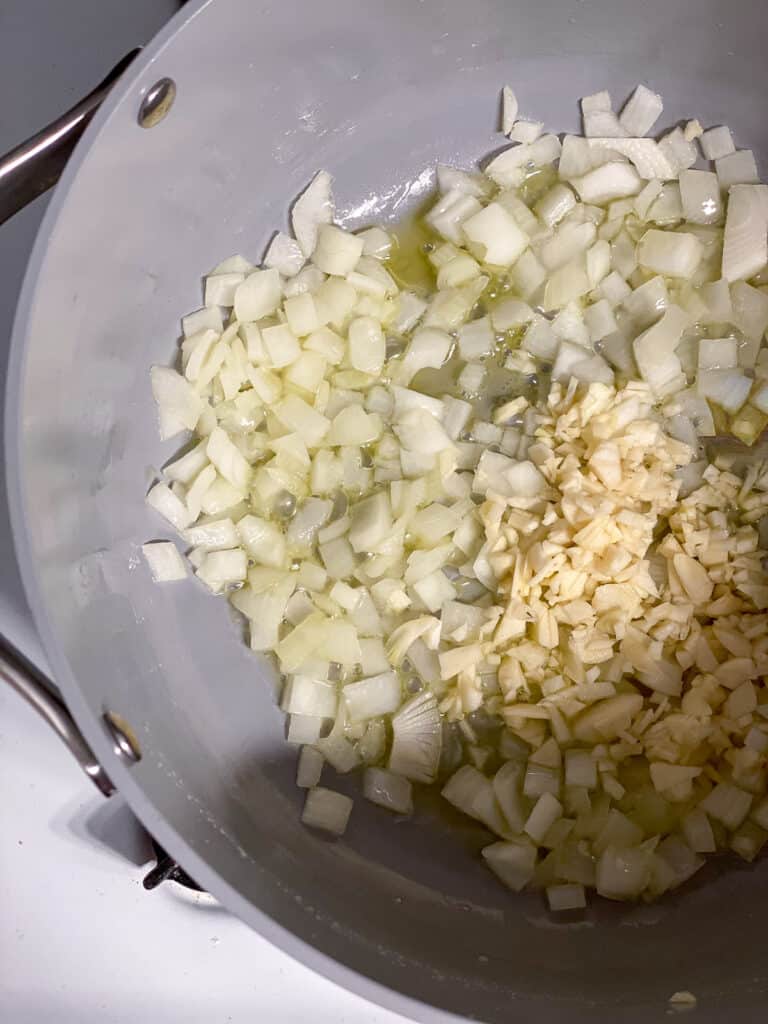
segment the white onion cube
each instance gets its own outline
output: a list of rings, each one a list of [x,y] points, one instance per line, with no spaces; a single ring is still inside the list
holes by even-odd
[[[237,291],[245,279],[245,275],[241,273],[222,273],[206,276],[205,283],[204,301],[206,306],[222,306],[229,307],[233,306]]]
[[[349,359],[353,368],[365,373],[376,375],[380,374],[383,366],[385,355],[385,339],[380,323],[372,317],[366,316],[352,320],[348,329]]]
[[[343,835],[346,830],[353,805],[352,799],[344,795],[323,787],[314,787],[308,791],[301,819],[303,824],[315,828],[327,831],[334,835],[339,836]]]
[[[166,541],[147,543],[142,546],[142,552],[146,560],[153,578],[157,582],[168,582],[181,580],[187,578],[188,572],[186,564],[174,543]]]
[[[287,735],[287,743],[295,745],[302,745],[315,743],[320,739],[324,718],[300,714],[293,714],[289,716]],[[319,780],[319,771],[317,778],[305,783],[304,788],[316,785]],[[318,754],[322,766],[322,756]],[[304,750],[312,749],[305,745]],[[297,781],[297,786],[302,784]]]
[[[722,276],[726,281],[731,282],[748,279],[760,271],[768,261],[768,187],[762,185],[736,184],[729,191],[723,246]]]
[[[639,84],[630,98],[623,107],[619,119],[620,123],[629,136],[646,136],[663,112],[663,102],[660,95],[649,90],[646,86]]]
[[[502,92],[502,131],[504,135],[509,135],[517,118],[518,110],[518,101],[514,92],[509,85],[504,85]]]
[[[342,691],[350,722],[354,723],[363,721],[396,711],[401,702],[401,687],[395,672],[389,671],[376,676],[346,685]]]
[[[719,182],[716,174],[706,171],[688,169],[681,172],[679,178],[682,205],[685,218],[691,223],[710,224],[718,222],[722,216],[722,207]]]
[[[312,261],[314,265],[327,274],[337,276],[345,276],[353,271],[362,253],[364,243],[362,239],[339,227],[329,224],[323,224],[318,228],[317,244],[312,255]]]
[[[753,152],[749,150],[741,150],[720,158],[715,161],[716,172],[722,189],[727,192],[734,184],[755,184],[759,182],[759,177],[756,163]]]
[[[481,260],[494,266],[507,267],[514,263],[528,246],[528,237],[518,226],[515,220],[501,204],[493,202],[463,222],[462,229],[470,250]]]
[[[311,256],[316,246],[319,226],[333,222],[334,208],[331,192],[332,178],[327,172],[321,170],[295,202],[291,214],[292,225],[295,236],[303,255],[307,258]]]
[[[638,244],[637,251],[638,262],[645,269],[664,276],[689,279],[700,264],[703,252],[702,243],[694,234],[683,232],[667,232],[651,229],[645,233]]]
[[[271,241],[264,257],[264,265],[269,269],[274,269],[283,277],[290,278],[298,274],[305,262],[305,257],[298,242],[282,232],[277,232]]]
[[[623,162],[610,162],[602,165],[580,177],[573,178],[571,182],[583,202],[600,205],[619,198],[636,195],[642,189],[642,180],[633,166]]]
[[[365,772],[363,779],[363,791],[366,799],[396,813],[403,814],[409,814],[413,812],[412,786],[409,780],[384,769],[373,767],[369,767]]]
[[[246,277],[238,287],[234,295],[234,309],[236,318],[240,321],[255,321],[271,314],[277,309],[282,297],[282,291],[279,272],[275,268],[264,270],[258,270]]]
[[[574,883],[547,886],[546,893],[549,909],[553,912],[562,912],[586,908],[586,897],[584,885]]]
[[[146,502],[168,520],[177,530],[182,531],[191,525],[192,517],[185,503],[163,482],[158,482],[151,488],[146,497]]]
[[[316,787],[320,780],[324,763],[324,759],[321,753],[311,746],[304,745],[300,753],[297,768],[296,783],[298,787],[307,789]]]
[[[483,848],[482,855],[489,867],[505,885],[516,892],[520,891],[533,879],[537,856],[536,846],[529,840],[524,837],[506,842],[499,842]]]
[[[297,674],[290,677],[286,683],[281,701],[281,708],[285,713],[323,718],[335,718],[338,698],[336,685],[326,680],[315,679],[309,676]]]

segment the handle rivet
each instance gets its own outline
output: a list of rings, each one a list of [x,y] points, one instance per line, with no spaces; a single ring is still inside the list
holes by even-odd
[[[117,714],[108,711],[103,714],[102,719],[113,743],[116,756],[125,763],[134,764],[141,760],[141,750],[137,739],[128,723]]]
[[[176,85],[172,79],[165,77],[158,80],[146,93],[141,103],[138,116],[138,124],[144,128],[151,128],[160,123],[170,111],[176,96]]]

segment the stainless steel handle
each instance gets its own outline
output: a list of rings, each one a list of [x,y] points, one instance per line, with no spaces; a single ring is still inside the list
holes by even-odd
[[[57,734],[73,755],[85,773],[105,796],[109,796],[115,791],[115,787],[94,755],[65,705],[54,693],[51,682],[0,633],[0,678],[9,684],[29,703]]]
[[[0,156],[0,225],[57,182],[71,153],[90,120],[116,81],[141,50],[135,49],[123,57],[96,88],[69,110],[29,139],[16,147],[4,156]]]

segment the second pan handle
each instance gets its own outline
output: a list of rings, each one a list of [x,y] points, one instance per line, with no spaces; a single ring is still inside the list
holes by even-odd
[[[0,225],[57,182],[71,153],[90,120],[114,84],[141,50],[137,48],[125,55],[95,89],[69,110],[36,134],[0,158]]]
[[[73,718],[63,703],[54,693],[51,682],[0,633],[0,681],[5,681],[34,708],[66,745],[88,777],[106,797],[114,793],[114,786],[94,755]]]

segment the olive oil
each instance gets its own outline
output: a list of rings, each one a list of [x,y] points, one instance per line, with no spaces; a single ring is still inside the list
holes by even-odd
[[[401,288],[425,296],[436,288],[436,274],[427,256],[441,241],[428,226],[424,219],[424,215],[433,202],[435,197],[431,197],[428,204],[424,205],[395,226],[392,232],[393,242],[390,256],[386,264],[388,270]]]
[[[507,353],[519,347],[525,328],[516,328],[497,335],[495,350],[483,362],[486,370],[481,393],[469,395],[461,391],[457,380],[465,362],[461,357],[458,345],[454,345],[451,355],[442,367],[423,369],[416,374],[409,386],[433,397],[451,396],[472,401],[479,418],[491,418],[494,407],[522,394],[532,401],[536,400],[541,385],[537,377],[506,369],[504,365]],[[421,207],[390,229],[393,241],[391,252],[385,265],[399,286],[427,298],[436,291],[436,272],[429,259],[429,253],[444,243],[443,239],[436,235],[425,221],[425,215],[435,202],[434,194]],[[505,271],[490,275],[488,284],[473,313],[472,318],[488,315],[496,304],[507,298],[516,296]],[[520,192],[537,198],[550,187],[554,179],[551,167],[531,171]]]

